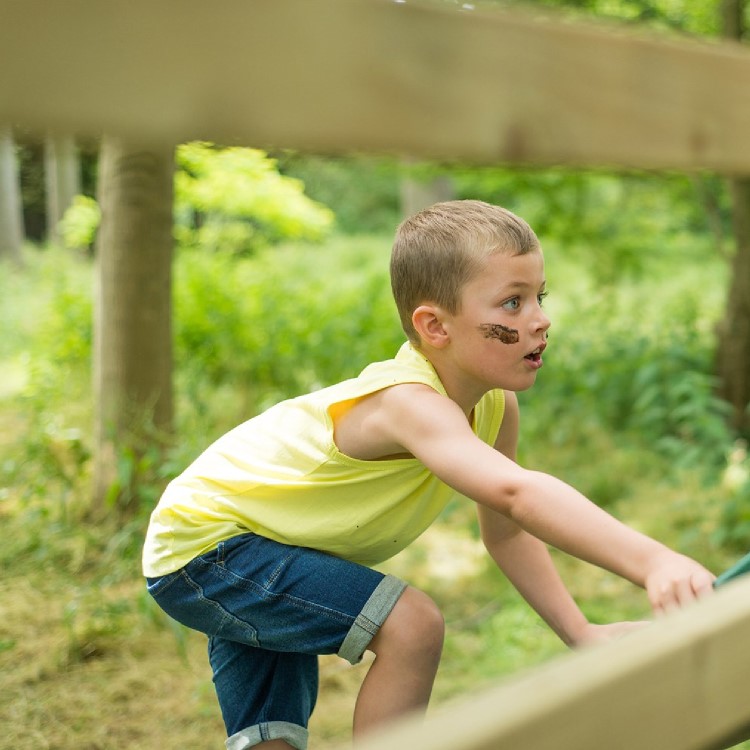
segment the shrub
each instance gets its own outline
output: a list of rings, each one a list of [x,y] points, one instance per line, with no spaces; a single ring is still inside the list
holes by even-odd
[[[182,254],[177,264],[176,305],[178,362],[196,373],[203,373],[214,385],[226,381],[251,384],[254,389],[267,391],[266,400],[296,394],[355,374],[372,359],[390,357],[403,339],[391,298],[386,268],[386,249],[380,241],[340,239],[323,250],[289,246],[248,259],[236,259],[223,252],[212,256],[189,251]]]
[[[328,235],[334,223],[334,216],[330,209],[313,201],[304,194],[304,182],[280,174],[274,161],[261,150],[246,148],[219,148],[206,143],[194,142],[178,146],[176,159],[179,168],[175,177],[175,215],[177,240],[184,245],[193,245],[209,250],[221,250],[236,253],[252,252],[268,244],[286,240],[320,241]]]

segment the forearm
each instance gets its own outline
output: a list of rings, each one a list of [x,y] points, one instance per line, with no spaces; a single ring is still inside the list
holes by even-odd
[[[578,558],[599,566],[625,578],[638,585],[645,587],[648,573],[656,567],[660,558],[674,553],[658,542],[626,526],[598,507],[569,485],[549,475],[527,470],[524,480],[519,483],[510,502],[508,515],[521,527],[539,539]]]
[[[544,543],[519,528],[518,531],[500,540],[485,540],[488,552],[506,576],[524,598],[566,645],[573,646],[579,643],[588,623],[586,618],[578,607],[562,581]]]

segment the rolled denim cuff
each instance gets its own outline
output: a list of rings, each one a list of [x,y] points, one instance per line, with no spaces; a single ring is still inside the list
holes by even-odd
[[[245,750],[268,740],[282,739],[297,750],[306,750],[308,742],[308,730],[296,724],[280,721],[274,721],[263,723],[246,728],[230,736],[225,743],[226,750]]]
[[[367,647],[386,619],[407,586],[405,582],[389,574],[385,576],[372,593],[347,634],[337,655],[353,664],[359,663]]]

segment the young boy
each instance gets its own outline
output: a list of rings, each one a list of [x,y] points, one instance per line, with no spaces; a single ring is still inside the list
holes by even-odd
[[[564,642],[572,646],[619,636],[639,623],[590,624],[572,600],[552,564],[547,543],[644,586],[656,613],[683,605],[712,590],[713,576],[700,565],[616,521],[563,481],[515,464],[519,415],[515,392],[531,388],[541,367],[550,322],[541,305],[545,294],[544,258],[537,238],[526,222],[504,209],[476,201],[454,201],[434,205],[400,224],[390,260],[393,292],[407,340],[393,360],[372,364],[356,378],[279,404],[221,437],[169,486],[151,517],[142,561],[150,592],[171,617],[209,635],[209,656],[231,750],[253,747],[304,749],[317,691],[317,655],[335,653],[355,664],[369,648],[376,656],[363,682],[355,707],[354,737],[398,715],[426,708],[441,654],[444,623],[435,603],[423,592],[370,568],[403,549],[425,530],[457,492],[476,502],[485,547],[507,577]]]

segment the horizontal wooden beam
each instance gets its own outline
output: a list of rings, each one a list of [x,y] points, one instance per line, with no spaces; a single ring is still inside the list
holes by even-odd
[[[500,748],[540,750],[713,750],[750,737],[750,577],[728,584],[709,599],[655,622],[652,626],[613,643],[569,654],[504,684],[437,711],[426,721],[405,720],[358,746],[358,750],[495,750]]]
[[[376,0],[171,0],[104,3],[99,0],[0,0],[0,120],[26,127],[97,135],[104,132],[145,139],[178,142],[195,139],[326,152],[352,151],[401,154],[486,164],[511,163],[598,165],[688,170],[703,168],[729,173],[750,173],[750,52],[737,44],[711,44],[632,35],[621,30],[532,18],[528,15],[431,2]]]

